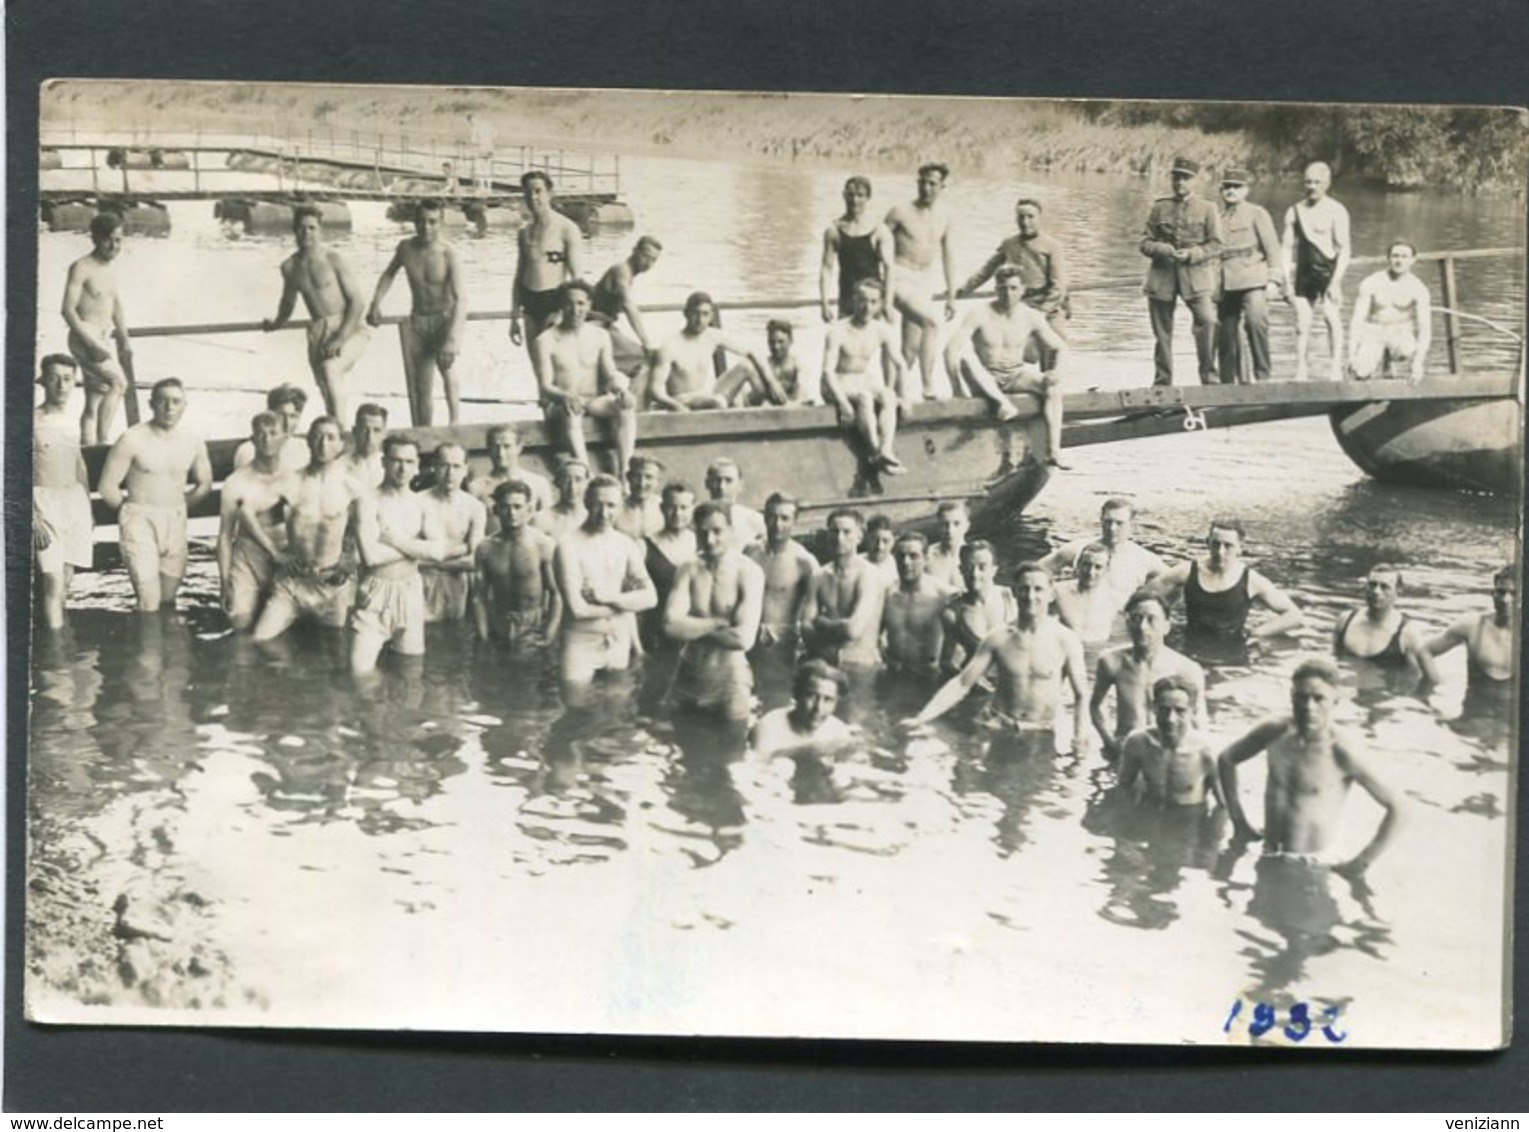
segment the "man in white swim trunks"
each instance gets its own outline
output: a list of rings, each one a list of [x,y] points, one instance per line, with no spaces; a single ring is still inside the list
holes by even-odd
[[[92,252],[70,264],[61,311],[69,330],[67,347],[79,364],[85,395],[84,411],[78,428],[81,445],[106,443],[120,403],[130,386],[132,375],[132,352],[122,303],[116,262],[122,249],[123,218],[114,211],[102,211],[91,219]],[[137,422],[136,404],[129,409],[130,421]],[[111,356],[114,342],[116,359]]]
[[[184,384],[173,376],[157,382],[150,393],[151,421],[130,427],[110,450],[102,469],[98,485],[103,502],[119,511],[119,538],[121,553],[135,592],[139,612],[149,613],[172,608],[187,564],[187,510],[210,494],[212,483],[211,465],[205,441],[182,422],[186,405]]]
[[[329,415],[342,420],[346,417],[344,378],[365,350],[369,334],[363,322],[365,310],[363,297],[351,269],[338,253],[322,245],[322,213],[314,204],[300,204],[293,209],[293,229],[298,250],[280,265],[283,287],[276,316],[263,322],[262,329],[268,332],[283,328],[291,318],[298,295],[303,299],[311,320],[307,328],[307,360]]]
[[[384,442],[384,482],[375,494],[358,498],[355,505],[355,533],[362,569],[349,622],[351,643],[350,668],[353,675],[365,676],[373,672],[384,646],[403,657],[416,657],[424,654],[426,613],[424,588],[419,567],[421,562],[438,562],[443,556],[443,540],[430,535],[424,500],[408,486],[419,470],[419,444],[409,436],[393,435]]]
[[[894,240],[894,287],[888,304],[902,314],[902,360],[910,370],[917,362],[922,380],[921,388],[909,381],[905,396],[910,401],[950,397],[952,390],[938,382],[938,334],[942,322],[954,318],[956,290],[950,241],[950,216],[939,199],[950,173],[945,164],[931,163],[919,168],[916,200],[892,207],[883,222]],[[943,282],[943,320],[934,303],[936,260]]]
[[[855,430],[865,447],[870,468],[889,474],[902,474],[908,470],[893,451],[899,415],[909,403],[910,380],[897,350],[892,326],[880,317],[883,299],[881,281],[867,278],[855,286],[853,314],[831,324],[825,337],[821,383],[825,401],[835,406],[841,427]],[[872,369],[872,361],[880,358],[880,373]]]
[[[586,416],[610,422],[616,443],[618,468],[625,470],[635,451],[637,436],[636,401],[625,375],[615,368],[608,331],[587,322],[592,294],[590,286],[577,279],[560,288],[562,319],[530,340],[543,412],[553,436],[562,441],[574,458],[591,467],[584,430]]]
[[[485,505],[463,488],[467,467],[466,451],[461,445],[448,442],[438,446],[433,455],[433,485],[417,494],[425,508],[427,536],[440,542],[440,560],[421,564],[420,569],[425,598],[427,622],[459,621],[467,616],[476,550],[486,533],[487,517]]]
[[[696,291],[686,298],[684,328],[659,346],[647,393],[653,405],[673,411],[720,409],[744,403],[744,390],[752,390],[760,402],[784,404],[787,397],[776,381],[772,370],[759,353],[714,326],[715,303],[706,292]],[[715,359],[719,350],[743,358],[718,378]]]
[[[285,527],[282,506],[291,473],[282,466],[279,454],[289,446],[283,424],[277,414],[267,411],[256,415],[251,421],[251,438],[256,453],[252,461],[232,471],[221,488],[217,555],[222,606],[236,632],[251,629],[274,583],[277,559],[264,548],[269,544],[279,549],[285,545]],[[247,530],[257,525],[265,535],[264,541]]]
[[[63,627],[67,593],[75,568],[89,569],[93,555],[93,521],[85,466],[80,447],[78,422],[69,418],[69,403],[76,381],[77,362],[68,354],[50,354],[42,359],[38,379],[44,398],[33,414],[33,546],[38,595],[45,625],[51,630]]]
[[[1413,384],[1422,380],[1431,337],[1431,298],[1427,287],[1412,271],[1417,249],[1407,240],[1396,240],[1388,248],[1386,268],[1365,278],[1359,287],[1353,312],[1350,333],[1350,370],[1359,380],[1391,376],[1394,370],[1404,370]]]

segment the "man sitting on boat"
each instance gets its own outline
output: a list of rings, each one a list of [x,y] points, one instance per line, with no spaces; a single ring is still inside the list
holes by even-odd
[[[643,322],[635,291],[636,277],[652,269],[659,259],[663,244],[652,235],[643,235],[637,242],[629,255],[606,270],[594,287],[590,323],[603,327],[611,334],[614,357],[618,368],[636,382],[647,363],[653,360],[655,348]],[[624,334],[617,329],[618,322],[624,315],[635,337]]]
[[[1066,345],[1042,313],[1022,302],[1025,288],[1021,269],[1010,263],[998,269],[995,282],[996,298],[968,310],[946,345],[945,364],[954,386],[963,378],[991,404],[999,420],[1011,420],[1021,412],[1004,394],[1028,393],[1039,400],[1047,422],[1048,448],[1047,464],[1061,468],[1062,397],[1056,392],[1059,372],[1066,359]],[[1026,350],[1035,338],[1057,363],[1048,373],[1025,361]],[[970,343],[976,356],[970,360],[962,355]]]
[[[740,403],[745,389],[757,386],[763,398],[780,405],[787,399],[764,360],[753,350],[727,335],[714,325],[715,305],[709,294],[697,290],[688,297],[684,308],[685,327],[660,346],[652,372],[648,393],[652,405],[675,411],[722,409]],[[714,360],[718,351],[740,355],[745,360],[716,377],[715,370],[721,367]]]
[[[636,402],[625,376],[615,368],[608,331],[587,322],[592,300],[592,288],[579,279],[562,286],[561,320],[537,336],[532,343],[544,414],[554,436],[559,436],[576,459],[590,466],[582,419],[587,416],[614,422],[618,467],[624,470],[630,463],[636,445]]]
[[[908,470],[892,452],[899,410],[908,403],[905,388],[908,378],[892,325],[879,317],[884,297],[880,281],[866,278],[856,287],[853,315],[833,322],[826,335],[822,381],[824,393],[837,409],[842,427],[857,429],[871,455],[870,465],[887,473],[900,474]],[[879,354],[881,361],[881,375],[872,375],[870,361]]]
[[[1388,376],[1395,370],[1406,366],[1412,383],[1421,381],[1431,337],[1431,299],[1427,286],[1411,272],[1417,251],[1408,240],[1396,240],[1388,248],[1386,268],[1363,279],[1358,290],[1350,328],[1350,370],[1360,380]]]

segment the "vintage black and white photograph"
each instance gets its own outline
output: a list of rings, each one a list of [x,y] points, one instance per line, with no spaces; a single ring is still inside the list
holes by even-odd
[[[27,1018],[45,1023],[1487,1050],[1509,1042],[1522,524],[1526,131],[1523,111],[1479,106],[1208,103],[57,79],[42,88],[38,194],[24,988]]]

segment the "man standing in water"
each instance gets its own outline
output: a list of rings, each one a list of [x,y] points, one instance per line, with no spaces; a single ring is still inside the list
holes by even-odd
[[[1056,753],[1055,724],[1061,708],[1061,684],[1066,679],[1074,696],[1072,753],[1081,755],[1087,744],[1087,686],[1082,645],[1075,634],[1048,614],[1053,592],[1051,577],[1044,567],[1032,562],[1020,565],[1015,577],[1016,621],[990,631],[962,670],[938,690],[921,711],[902,725],[907,728],[922,727],[950,711],[992,671],[997,670],[993,720],[1027,738],[1026,749],[1041,757]]]
[[[285,541],[281,503],[291,470],[282,466],[281,455],[298,441],[288,437],[278,415],[268,411],[256,415],[251,421],[251,439],[255,453],[252,461],[234,470],[222,484],[217,554],[223,608],[236,632],[248,630],[255,622],[274,582],[277,558],[266,550],[267,546],[281,547]],[[257,526],[263,537],[250,532]]]
[[[1423,627],[1410,619],[1397,608],[1397,599],[1403,582],[1399,567],[1382,564],[1372,568],[1366,579],[1363,606],[1349,611],[1339,619],[1334,629],[1333,639],[1335,655],[1371,661],[1380,667],[1397,668],[1415,667],[1430,683],[1437,683],[1438,675]]]
[[[1286,293],[1293,301],[1297,316],[1297,381],[1308,380],[1314,314],[1320,310],[1327,328],[1330,346],[1330,380],[1339,382],[1344,354],[1341,282],[1352,255],[1348,209],[1328,195],[1332,173],[1327,163],[1315,162],[1306,168],[1304,177],[1305,197],[1285,211],[1282,248],[1286,278]]]
[[[950,397],[953,390],[937,385],[938,334],[942,319],[934,305],[936,256],[944,283],[943,321],[955,317],[955,292],[948,212],[939,200],[950,172],[944,164],[932,163],[919,167],[916,198],[913,202],[892,207],[884,222],[894,241],[895,291],[887,291],[891,303],[902,315],[902,351],[904,364],[911,369],[917,361],[922,381],[921,393],[910,384],[903,394],[909,401]]]
[[[308,445],[312,460],[306,470],[285,480],[282,493],[286,511],[286,544],[283,550],[256,524],[245,523],[243,531],[255,539],[277,563],[276,581],[255,625],[253,638],[257,643],[276,639],[300,618],[310,618],[334,629],[345,625],[355,594],[353,562],[348,558],[346,540],[352,516],[352,505],[361,491],[342,461],[344,439],[341,422],[329,417],[318,417],[308,427]]]
[[[80,366],[85,402],[79,433],[81,445],[106,443],[120,403],[129,388],[132,375],[132,355],[116,263],[122,249],[123,219],[117,212],[101,211],[89,223],[93,251],[69,265],[61,313],[69,329],[67,347]],[[129,410],[130,420],[137,421],[136,405]],[[117,357],[113,361],[112,343]]]
[[[805,614],[808,624],[807,650],[810,655],[841,666],[874,667],[880,662],[879,641],[885,588],[879,572],[858,554],[865,523],[859,512],[841,508],[828,515],[828,528],[832,558],[815,573]]]
[[[1228,640],[1244,637],[1262,638],[1290,632],[1301,625],[1303,618],[1300,610],[1280,588],[1240,559],[1245,532],[1240,521],[1233,517],[1212,520],[1206,543],[1208,554],[1204,559],[1192,559],[1168,569],[1153,582],[1152,590],[1166,598],[1183,591],[1186,634],[1192,638]],[[1246,623],[1248,614],[1256,603],[1275,615],[1248,630]]]
[[[1103,651],[1097,664],[1089,710],[1094,726],[1101,738],[1104,758],[1112,763],[1119,757],[1121,741],[1130,733],[1152,722],[1152,697],[1155,684],[1166,677],[1180,678],[1193,690],[1193,702],[1199,705],[1194,721],[1203,728],[1206,721],[1204,710],[1205,677],[1200,665],[1164,644],[1170,624],[1169,612],[1162,598],[1146,590],[1136,593],[1127,605],[1126,620],[1131,644]],[[1114,727],[1109,726],[1104,705],[1112,688],[1116,695]]]
[[[356,495],[372,492],[380,486],[383,478],[382,455],[382,444],[387,431],[388,410],[374,403],[363,403],[356,411],[351,436],[351,445],[341,464],[354,482]]]
[[[857,284],[853,316],[833,322],[826,333],[821,381],[826,400],[835,405],[841,426],[856,429],[870,454],[871,466],[889,474],[902,474],[908,470],[893,452],[899,410],[908,403],[907,391],[911,383],[897,352],[892,327],[879,317],[882,305],[881,283],[868,279]],[[879,376],[872,371],[871,363],[879,355],[882,364]]]
[[[1436,657],[1463,645],[1466,649],[1468,681],[1472,688],[1491,686],[1510,687],[1518,651],[1513,638],[1517,619],[1515,608],[1516,586],[1516,570],[1508,564],[1493,576],[1492,611],[1460,619],[1427,644],[1427,652]]]
[[[919,532],[907,530],[897,538],[892,551],[898,574],[897,584],[886,592],[882,623],[885,662],[889,668],[913,677],[934,677],[938,672],[943,642],[942,614],[952,593],[925,571],[926,537]]]
[[[544,476],[521,465],[522,440],[515,426],[510,424],[494,425],[487,431],[485,443],[491,466],[487,472],[472,477],[467,484],[467,490],[487,506],[500,485],[513,479],[526,483],[532,493],[532,516],[552,506],[554,499],[553,484]],[[490,511],[489,534],[497,529],[496,509]]]
[[[1411,272],[1417,251],[1409,241],[1397,240],[1388,248],[1388,267],[1365,278],[1358,289],[1350,331],[1350,367],[1354,377],[1363,380],[1389,376],[1392,367],[1406,367],[1410,381],[1421,382],[1431,338],[1431,299],[1427,286]]]
[[[1053,467],[1064,468],[1060,455],[1062,440],[1062,398],[1059,390],[1060,368],[1066,361],[1066,346],[1042,314],[1022,301],[1024,286],[1019,267],[1006,265],[997,269],[995,299],[969,309],[947,343],[944,360],[953,382],[958,374],[990,403],[1000,421],[1014,419],[1020,412],[1005,394],[1029,394],[1037,398],[1045,416],[1049,450],[1046,462]],[[1044,373],[1024,359],[1035,339],[1055,362],[1056,368]],[[962,355],[969,343],[975,355],[970,361]]]
[[[561,600],[553,572],[554,540],[530,524],[535,502],[530,486],[521,480],[508,480],[495,487],[492,497],[499,526],[497,535],[479,543],[475,556],[476,584],[474,588],[475,627],[479,639],[501,641],[514,653],[523,653],[546,644],[561,616]]]
[[[463,489],[467,463],[466,451],[461,445],[447,442],[436,447],[433,463],[434,485],[418,494],[424,509],[428,536],[439,543],[439,560],[421,564],[420,570],[423,588],[427,622],[458,621],[466,617],[476,550],[486,533],[487,517],[483,503]]]
[[[1216,326],[1215,295],[1219,283],[1222,235],[1218,210],[1212,203],[1195,196],[1193,184],[1201,169],[1196,162],[1180,156],[1174,160],[1171,171],[1172,195],[1155,200],[1147,220],[1139,251],[1151,261],[1145,287],[1154,338],[1154,385],[1173,385],[1173,327],[1177,298],[1182,298],[1191,311],[1201,384],[1210,384],[1216,380],[1215,341]]]
[[[818,564],[809,552],[792,537],[799,506],[798,501],[777,491],[767,500],[764,511],[765,541],[745,546],[744,553],[762,568],[764,581],[763,610],[757,641],[760,651],[771,649],[783,654],[788,664],[795,653],[803,610]]]
[[[1311,659],[1298,666],[1291,678],[1291,715],[1262,722],[1223,751],[1217,759],[1223,796],[1237,835],[1252,839],[1263,838],[1265,855],[1285,857],[1314,864],[1328,864],[1339,833],[1344,803],[1351,786],[1357,782],[1386,813],[1373,838],[1354,858],[1336,868],[1351,875],[1362,873],[1393,839],[1400,816],[1400,802],[1370,769],[1355,739],[1335,727],[1332,718],[1339,700],[1340,675],[1328,660]],[[1269,758],[1262,833],[1249,823],[1238,793],[1236,766],[1266,751]]]
[[[1068,315],[1069,299],[1064,255],[1060,241],[1040,231],[1041,203],[1033,198],[1021,198],[1016,205],[1016,224],[1018,233],[1003,240],[990,258],[958,291],[958,297],[969,296],[1006,264],[1018,268],[1023,285],[1022,302],[1045,316],[1048,325],[1058,337],[1062,337],[1062,323]],[[1042,370],[1049,372],[1057,367],[1056,355],[1042,343],[1032,343],[1025,359],[1037,361]]]
[[[830,303],[830,293],[837,273],[837,316],[846,318],[853,310],[855,289],[863,279],[880,280],[886,294],[894,294],[894,261],[893,238],[886,226],[873,220],[867,212],[872,193],[870,181],[862,176],[852,176],[846,181],[843,191],[846,212],[825,230],[823,254],[820,276],[820,299],[823,322],[830,323],[837,317]]]
[[[320,209],[305,203],[293,209],[293,228],[298,250],[280,265],[283,288],[275,318],[263,321],[262,329],[268,332],[282,328],[291,318],[298,295],[302,297],[311,320],[307,329],[307,356],[311,371],[323,399],[327,415],[343,420],[346,415],[344,379],[366,348],[367,334],[363,324],[363,299],[353,275],[343,258],[323,245]]]
[[[206,497],[212,489],[212,473],[206,443],[182,423],[187,399],[182,381],[172,377],[156,382],[150,395],[151,421],[130,427],[111,449],[102,468],[98,486],[103,502],[119,511],[120,550],[137,598],[138,611],[148,613],[173,606],[186,566],[187,552],[187,510]]]
[[[1151,579],[1165,571],[1168,567],[1159,556],[1133,540],[1134,507],[1128,499],[1112,496],[1101,507],[1099,544],[1105,548],[1108,556],[1104,580],[1120,605]],[[1071,541],[1047,554],[1041,562],[1055,575],[1068,568],[1076,570],[1083,552],[1094,544],[1092,539],[1085,538]]]
[[[764,578],[760,567],[735,549],[727,505],[708,500],[694,510],[697,556],[680,567],[664,608],[663,633],[682,645],[673,685],[674,704],[683,709],[715,713],[732,724],[747,720],[751,707],[753,679],[746,653],[754,646],[760,623]]]
[[[401,242],[379,279],[366,318],[373,327],[382,323],[381,304],[400,269],[405,272],[411,292],[411,313],[400,324],[400,337],[412,423],[418,427],[431,427],[433,420],[434,377],[439,368],[446,398],[449,424],[458,424],[460,415],[459,391],[454,367],[459,354],[468,307],[463,274],[454,248],[440,236],[444,210],[438,200],[424,200],[416,207],[415,236]]]
[[[52,630],[63,627],[67,593],[75,568],[90,568],[93,556],[93,522],[86,470],[80,447],[77,423],[68,418],[69,402],[76,380],[76,361],[67,354],[50,354],[42,359],[38,380],[43,390],[43,400],[33,414],[33,548],[38,590],[45,625]]]
[[[517,233],[518,254],[512,297],[509,331],[512,342],[518,345],[524,342],[540,377],[539,361],[534,346],[536,338],[554,322],[564,307],[563,286],[578,279],[582,235],[574,222],[553,208],[553,181],[544,171],[532,169],[521,177],[521,188],[529,221]],[[526,317],[522,330],[522,311]]]
[[[613,422],[619,469],[628,467],[635,450],[637,429],[635,400],[626,378],[614,366],[608,332],[587,322],[592,290],[586,283],[576,280],[563,286],[562,320],[533,339],[531,345],[545,418],[576,459],[591,467],[582,423],[586,416]]]
[[[1123,608],[1106,579],[1110,555],[1109,549],[1100,543],[1091,543],[1079,554],[1072,578],[1058,582],[1056,588],[1055,605],[1058,618],[1080,636],[1086,646],[1097,646],[1106,642],[1112,632],[1115,616]]]
[[[1247,201],[1249,176],[1245,169],[1226,169],[1221,182],[1222,200],[1220,217],[1224,244],[1222,255],[1222,291],[1217,303],[1217,339],[1220,380],[1224,383],[1242,382],[1242,329],[1246,325],[1253,381],[1270,381],[1271,369],[1267,288],[1270,283],[1283,286],[1284,270],[1279,241],[1271,218],[1265,208]]]
[[[741,467],[729,457],[718,457],[708,467],[705,483],[710,499],[729,505],[730,520],[737,543],[742,548],[765,543],[767,535],[766,523],[761,513],[741,503],[743,474]]]

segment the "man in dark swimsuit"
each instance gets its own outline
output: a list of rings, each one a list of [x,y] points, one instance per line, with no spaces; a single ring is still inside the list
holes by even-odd
[[[1414,666],[1431,682],[1437,683],[1437,671],[1420,625],[1396,608],[1396,600],[1402,585],[1400,569],[1383,563],[1371,569],[1365,582],[1365,605],[1347,612],[1336,624],[1333,637],[1335,654],[1370,661],[1383,668],[1399,668]]]
[[[1307,166],[1304,179],[1305,196],[1285,212],[1282,251],[1286,275],[1286,293],[1295,306],[1297,317],[1297,366],[1295,380],[1308,380],[1313,318],[1320,311],[1328,330],[1330,345],[1330,380],[1341,380],[1344,344],[1341,316],[1342,297],[1341,283],[1352,253],[1349,214],[1344,206],[1327,194],[1331,183],[1331,169],[1321,161]]]
[[[645,235],[639,238],[628,257],[607,269],[594,286],[589,321],[606,329],[611,335],[616,367],[630,377],[635,377],[646,362],[652,361],[657,346],[647,334],[635,296],[635,278],[649,271],[658,261],[663,245],[654,237]],[[617,324],[624,315],[636,338],[618,331]]]
[[[662,529],[644,538],[645,565],[658,597],[655,608],[639,617],[639,633],[644,649],[650,653],[661,647],[665,639],[662,631],[663,613],[676,576],[680,567],[696,556],[696,544],[692,520],[695,503],[695,493],[687,484],[673,480],[663,488],[661,495]]]
[[[820,292],[823,322],[832,322],[836,316],[828,301],[836,267],[838,295],[837,317],[847,317],[853,310],[856,286],[864,279],[880,279],[885,293],[890,295],[894,259],[891,232],[866,214],[872,193],[870,181],[862,176],[853,176],[846,182],[843,193],[847,211],[825,230],[823,259],[820,275]]]
[[[1241,522],[1233,518],[1213,519],[1207,539],[1208,556],[1203,560],[1194,559],[1173,566],[1150,584],[1153,590],[1166,598],[1183,591],[1187,636],[1222,640],[1248,636],[1260,638],[1288,632],[1302,624],[1302,612],[1280,588],[1241,560],[1240,554],[1244,533]],[[1249,629],[1245,623],[1253,604],[1259,604],[1275,616]]]

